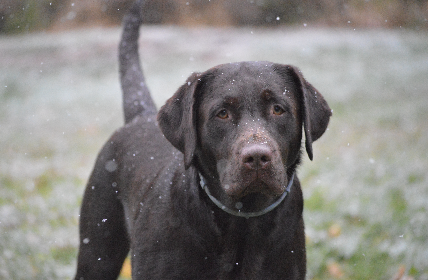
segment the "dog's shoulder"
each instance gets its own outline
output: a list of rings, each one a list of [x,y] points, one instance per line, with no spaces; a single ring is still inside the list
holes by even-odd
[[[149,174],[150,173],[156,174],[161,170],[180,154],[164,137],[158,126],[155,115],[151,116],[137,116],[129,123],[116,130],[104,145],[98,157],[100,164],[104,165],[110,162],[114,162],[116,176],[123,178],[135,176],[135,173]]]

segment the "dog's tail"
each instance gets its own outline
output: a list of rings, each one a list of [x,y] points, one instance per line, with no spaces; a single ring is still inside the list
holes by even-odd
[[[150,95],[149,89],[146,85],[139,58],[138,47],[139,29],[142,22],[142,10],[144,7],[146,1],[142,0],[137,0],[125,16],[123,22],[123,31],[119,48],[120,77],[123,96],[123,106],[125,119],[125,123],[130,122],[135,116],[143,114],[156,114],[157,110],[155,105]]]

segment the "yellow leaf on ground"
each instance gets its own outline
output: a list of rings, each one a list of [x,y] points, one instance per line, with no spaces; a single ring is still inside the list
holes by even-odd
[[[131,279],[132,277],[131,267],[131,263],[130,258],[126,258],[124,262],[121,270],[120,277],[128,279]]]

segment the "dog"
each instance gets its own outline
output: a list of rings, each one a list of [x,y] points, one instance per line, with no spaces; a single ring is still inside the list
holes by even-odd
[[[305,79],[295,66],[266,62],[242,62],[219,65],[201,73],[193,73],[158,112],[146,86],[139,60],[138,47],[139,28],[144,1],[136,1],[124,19],[124,28],[119,49],[121,82],[124,99],[125,125],[114,133],[104,146],[99,154],[85,191],[80,213],[80,240],[76,279],[117,279],[124,260],[130,251],[133,279],[305,279],[306,259],[302,193],[296,170],[301,160],[301,141],[304,133],[306,150],[311,161],[313,156],[312,145],[326,130],[332,112],[322,95]]]

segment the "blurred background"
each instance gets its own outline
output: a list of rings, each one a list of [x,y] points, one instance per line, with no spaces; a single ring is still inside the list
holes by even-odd
[[[144,12],[144,24],[175,24],[189,26],[201,25],[220,26],[276,26],[292,24],[310,23],[325,26],[345,26],[349,25],[368,28],[379,27],[402,27],[419,29],[427,27],[428,1],[424,0],[211,0],[147,0],[149,8]],[[20,0],[0,0],[0,33],[16,33],[49,29],[57,30],[85,26],[111,26],[120,24],[122,18],[132,0]]]
[[[298,66],[306,77],[323,95],[334,111],[328,130],[314,145],[314,161],[308,161],[306,154],[299,170],[305,201],[305,216],[309,279],[372,279],[405,280],[428,279],[428,32],[428,1],[422,0],[299,0],[148,0],[140,40],[140,53],[147,81],[157,105],[161,106],[193,71],[202,71],[221,63],[246,60],[266,60]],[[122,102],[118,73],[117,49],[121,34],[120,22],[132,0],[55,0],[0,0],[0,279],[72,279],[76,265],[79,210],[84,188],[98,152],[113,132],[123,124]],[[126,261],[120,279],[130,279],[130,266]]]

